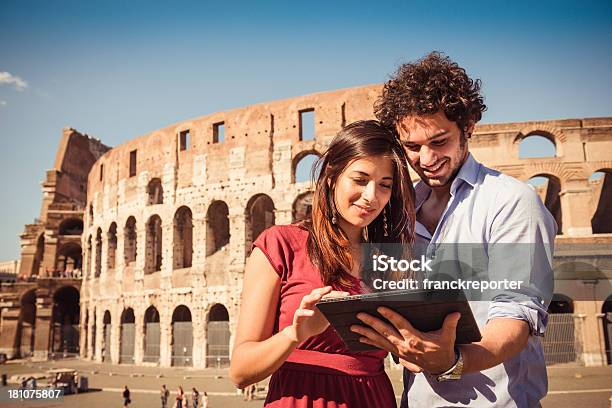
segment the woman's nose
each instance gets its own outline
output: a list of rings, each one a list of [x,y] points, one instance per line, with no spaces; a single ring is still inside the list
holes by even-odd
[[[372,181],[366,185],[364,190],[362,193],[362,197],[371,204],[374,200],[375,202],[376,191],[376,187],[375,183]]]

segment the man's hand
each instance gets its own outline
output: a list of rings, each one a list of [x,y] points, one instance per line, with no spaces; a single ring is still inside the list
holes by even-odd
[[[357,325],[351,326],[351,331],[361,334],[360,341],[388,351],[398,356],[409,364],[402,364],[412,371],[417,372],[423,370],[432,374],[439,374],[449,369],[455,362],[455,356],[454,345],[456,337],[456,327],[461,316],[460,313],[450,313],[445,319],[441,329],[430,332],[422,332],[416,329],[403,317],[390,309],[384,307],[380,307],[376,310],[393,325],[365,313],[358,313],[357,318],[367,325],[366,327]]]

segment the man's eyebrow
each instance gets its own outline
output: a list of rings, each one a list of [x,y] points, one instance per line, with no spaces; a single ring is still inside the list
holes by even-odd
[[[445,135],[450,132],[447,130],[441,130],[441,131],[432,135],[427,137],[427,140],[432,140],[442,136],[446,136]]]

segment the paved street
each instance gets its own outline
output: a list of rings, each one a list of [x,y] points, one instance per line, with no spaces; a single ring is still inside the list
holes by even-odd
[[[223,369],[194,370],[190,369],[176,369],[122,365],[95,364],[87,361],[73,360],[39,363],[31,362],[13,362],[0,366],[0,372],[10,376],[14,374],[40,372],[48,369],[69,367],[77,370],[88,378],[91,392],[64,397],[64,402],[55,404],[43,403],[0,403],[1,408],[21,407],[82,407],[101,408],[122,407],[121,393],[124,385],[128,385],[132,393],[133,408],[154,408],[159,406],[159,389],[163,383],[171,390],[172,396],[179,385],[189,392],[194,385],[200,392],[207,391],[209,395],[209,406],[213,408],[222,407],[254,407],[261,406],[263,402],[263,394],[259,400],[245,402],[227,378],[227,370]],[[595,407],[610,408],[609,399],[612,395],[612,366],[604,367],[586,367],[567,366],[549,368],[550,393],[543,402],[543,408]],[[398,397],[401,392],[401,372],[392,369],[389,373]]]

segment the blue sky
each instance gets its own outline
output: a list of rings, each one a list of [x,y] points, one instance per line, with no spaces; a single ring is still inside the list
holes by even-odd
[[[0,261],[19,258],[18,233],[39,214],[42,194],[39,186],[45,171],[52,166],[62,127],[70,126],[99,138],[108,145],[115,145],[171,123],[216,111],[315,92],[383,82],[400,62],[416,59],[434,49],[444,51],[482,81],[488,109],[483,118],[484,123],[606,116],[612,116],[610,97],[612,93],[612,2],[403,1],[394,3],[381,1],[358,4],[354,2],[210,2],[101,1],[1,1],[0,10],[0,169],[3,197],[0,209]]]

